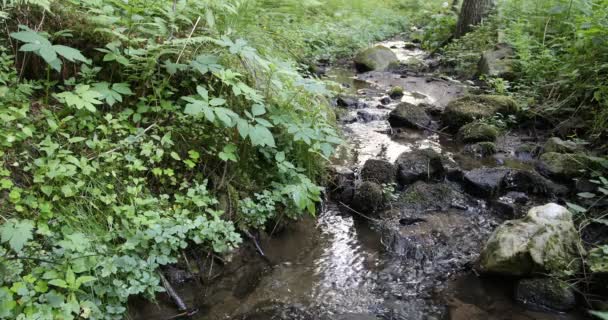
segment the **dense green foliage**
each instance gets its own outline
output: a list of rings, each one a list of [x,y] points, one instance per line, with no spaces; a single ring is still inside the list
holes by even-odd
[[[193,1],[93,0],[87,1],[11,0],[2,2],[0,18],[5,26],[0,42],[0,198],[0,239],[0,318],[37,319],[119,319],[124,316],[127,299],[134,294],[152,297],[162,289],[157,272],[160,266],[174,263],[191,247],[222,253],[241,244],[240,230],[264,227],[270,222],[306,213],[314,214],[322,191],[318,185],[325,163],[341,140],[336,133],[323,82],[303,76],[301,64],[323,58],[332,58],[404,29],[400,10],[389,1],[273,1],[257,0]]]
[[[601,0],[546,0],[540,1],[516,0],[514,1],[500,1],[497,16],[489,19],[475,31],[462,38],[455,41],[445,48],[446,58],[456,65],[456,70],[467,76],[472,76],[471,72],[479,60],[480,51],[491,49],[497,42],[502,41],[512,45],[516,53],[514,64],[516,79],[512,84],[502,80],[493,82],[498,90],[517,95],[528,104],[532,111],[558,127],[564,127],[566,133],[590,134],[587,138],[598,139],[606,136],[608,125],[608,98],[607,100],[608,80],[608,2]]]

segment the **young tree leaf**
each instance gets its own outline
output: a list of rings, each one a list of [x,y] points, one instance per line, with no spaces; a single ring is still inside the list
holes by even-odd
[[[24,246],[29,240],[33,239],[33,235],[34,223],[30,220],[18,220],[12,219],[0,225],[0,232],[2,243],[8,243],[11,249],[16,252],[20,253]]]

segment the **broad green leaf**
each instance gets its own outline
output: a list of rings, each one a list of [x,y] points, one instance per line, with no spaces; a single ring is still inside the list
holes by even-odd
[[[275,143],[274,138],[272,134],[269,129],[261,125],[257,125],[253,127],[252,126],[249,132],[249,136],[253,144],[253,145],[266,146],[275,147]]]
[[[67,288],[68,286],[68,285],[65,280],[59,279],[53,279],[48,282],[48,284],[58,287],[63,288]]]
[[[587,209],[576,204],[571,203],[567,202],[566,204],[568,208],[574,211],[574,213],[583,213],[587,212]]]
[[[252,107],[252,112],[251,112],[253,116],[258,116],[262,115],[266,113],[266,109],[265,109],[264,105],[260,104],[254,104]]]
[[[80,61],[88,64],[88,60],[83,56],[79,50],[69,47],[62,45],[53,45],[52,47],[56,53],[60,55],[69,61],[72,62]]]
[[[2,243],[8,243],[11,249],[16,252],[20,253],[24,246],[29,240],[33,239],[34,222],[27,220],[19,220],[11,219],[0,225],[0,232]]]

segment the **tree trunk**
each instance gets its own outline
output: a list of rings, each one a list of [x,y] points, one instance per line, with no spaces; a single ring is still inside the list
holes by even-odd
[[[488,16],[494,7],[494,0],[464,0],[460,13],[454,36],[454,38],[459,38],[471,31],[472,27],[480,23],[485,18]]]

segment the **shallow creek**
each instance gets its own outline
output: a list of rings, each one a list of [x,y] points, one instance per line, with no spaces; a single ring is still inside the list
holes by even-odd
[[[424,222],[405,226],[402,234],[414,240],[429,241],[431,248],[424,248],[425,244],[409,244],[403,255],[388,254],[389,241],[378,226],[328,200],[316,219],[308,218],[287,226],[285,230],[272,237],[263,236],[259,243],[268,259],[261,259],[251,247],[246,254],[238,254],[225,267],[206,268],[208,282],[201,286],[190,281],[175,287],[188,305],[199,309],[193,319],[351,319],[355,320],[388,319],[441,319],[464,320],[503,319],[581,319],[579,315],[530,312],[513,302],[513,283],[503,279],[481,278],[475,276],[470,265],[476,258],[483,243],[490,233],[502,220],[491,213],[486,202],[479,199],[467,199],[466,210],[450,208],[427,215]],[[501,152],[491,158],[482,160],[455,156],[462,147],[448,136],[436,132],[440,128],[433,127],[426,131],[406,130],[393,132],[386,120],[390,111],[400,101],[393,101],[383,106],[380,101],[392,86],[402,86],[405,90],[404,101],[416,104],[425,103],[440,108],[470,90],[468,85],[454,80],[418,73],[372,72],[358,75],[348,66],[339,66],[328,69],[327,78],[338,83],[358,98],[360,108],[342,108],[341,119],[352,119],[342,122],[344,136],[349,140],[342,159],[336,163],[358,169],[369,158],[384,158],[392,162],[402,153],[417,148],[432,148],[459,163],[461,167],[468,169],[484,166],[530,167],[526,159],[514,157],[509,140],[521,139],[520,133],[503,136]],[[136,319],[168,319],[179,313],[165,295],[160,295],[158,304],[133,302],[132,317]],[[426,53],[418,49],[405,49],[403,40],[382,43],[392,48],[402,62],[413,58],[426,61]],[[437,229],[443,232],[443,239],[427,237]]]

